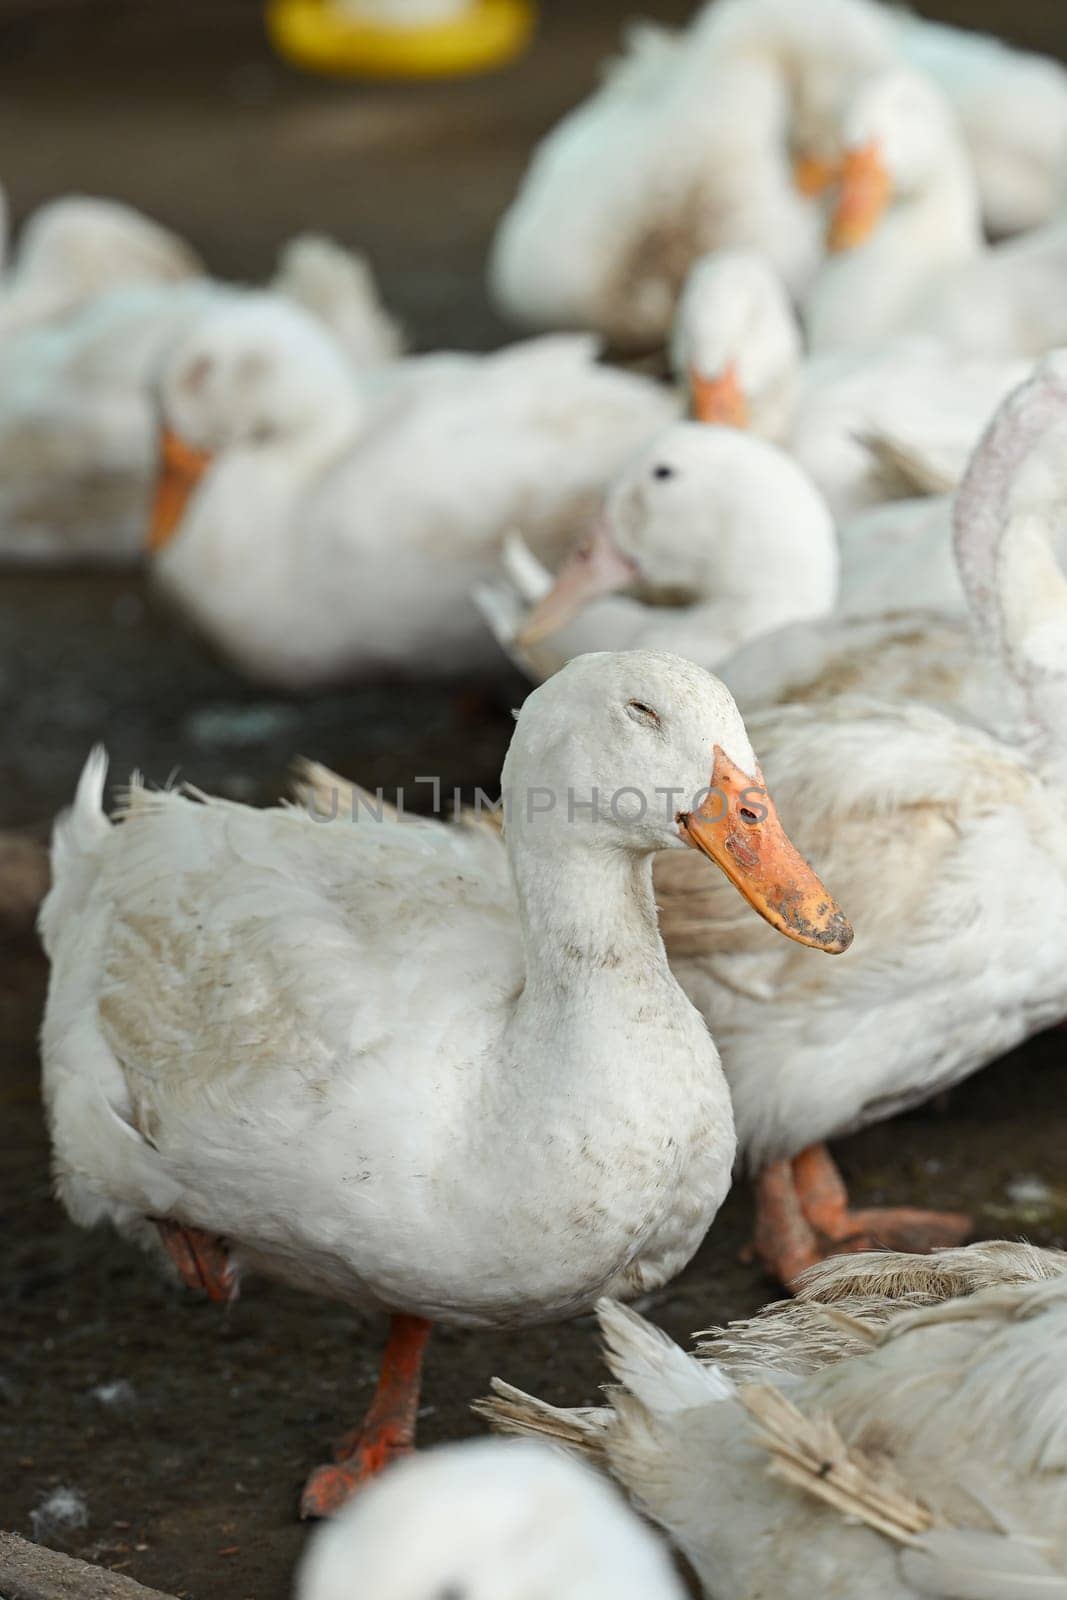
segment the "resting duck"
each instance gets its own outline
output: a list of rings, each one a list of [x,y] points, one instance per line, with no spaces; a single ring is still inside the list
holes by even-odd
[[[447,674],[489,667],[497,658],[469,596],[473,585],[494,570],[500,538],[519,519],[541,557],[557,562],[620,462],[676,415],[675,400],[654,382],[598,365],[594,343],[583,337],[537,339],[486,357],[441,355],[396,364],[375,383],[356,387],[338,351],[305,316],[254,297],[205,317],[173,353],[164,371],[160,400],[167,430],[153,541],[153,570],[160,587],[245,672],[261,680],[303,689],[359,672],[433,670]]]
[[[399,1464],[314,1534],[296,1572],[295,1600],[349,1600],[356,1591],[383,1600],[445,1600],[445,1596],[478,1600],[660,1600],[685,1600],[686,1592],[662,1544],[601,1477],[559,1451],[532,1442],[481,1440],[446,1446]]]
[[[19,331],[63,319],[104,292],[123,285],[178,283],[200,275],[203,269],[192,249],[165,228],[131,208],[114,201],[72,195],[41,206],[26,223],[0,289],[0,341]]]
[[[979,255],[983,242],[978,194],[967,152],[948,103],[932,83],[911,72],[897,69],[878,76],[857,89],[841,122],[844,153],[839,187],[828,234],[829,255],[804,302],[804,319],[809,345],[814,352],[875,347],[903,327],[941,279]]]
[[[0,351],[0,559],[17,564],[127,564],[142,557],[158,463],[158,419],[154,384],[168,351],[212,309],[237,302],[242,291],[206,277],[170,283],[130,283],[102,291],[64,319],[11,336]],[[272,287],[284,302],[303,305],[328,329],[356,372],[363,374],[391,360],[397,348],[397,329],[382,309],[367,264],[327,239],[303,235],[286,245]]]
[[[922,493],[944,493],[957,486],[978,437],[1001,400],[1029,371],[1028,361],[966,358],[931,337],[898,336],[871,350],[828,352],[805,359],[799,322],[781,279],[768,262],[753,252],[731,251],[705,256],[691,269],[679,304],[672,337],[672,363],[678,384],[690,394],[693,413],[699,420],[744,427],[790,451],[826,497],[835,518],[843,522],[870,506]]]
[[[794,156],[821,141],[844,93],[857,79],[894,61],[893,25],[880,11],[840,0],[799,7],[788,0],[721,0],[702,8],[679,35],[645,25],[631,32],[627,54],[590,98],[567,116],[540,146],[495,238],[490,265],[490,289],[506,313],[529,326],[596,328],[621,347],[641,348],[664,342],[684,276],[693,261],[711,248],[752,247],[773,261],[794,294],[805,289],[823,253],[821,204],[794,182]]]
[[[52,968],[42,1038],[44,1086],[59,1197],[83,1226],[107,1220],[132,1237],[163,1245],[187,1283],[229,1299],[246,1267],[393,1318],[376,1400],[337,1464],[317,1471],[304,1493],[306,1513],[332,1511],[363,1479],[412,1445],[422,1353],[433,1320],[471,1327],[512,1326],[576,1315],[605,1291],[628,1299],[670,1279],[694,1253],[728,1191],[735,1147],[730,1102],[711,1036],[667,969],[652,896],[651,855],[662,848],[709,852],[745,898],[785,936],[835,954],[851,941],[851,927],[779,824],[737,709],[718,681],[677,657],[639,653],[582,657],[529,697],[519,715],[501,781],[510,801],[506,858],[487,828],[334,823],[295,808],[264,811],[132,787],[121,827],[103,814],[104,756],[94,753],[53,843],[53,883],[39,921]]]
[[[758,1593],[796,1600],[831,1592],[904,1600],[935,1596],[996,1596],[998,1600],[1067,1595],[1067,1470],[1062,1441],[1067,1402],[1067,1255],[1003,1244],[981,1247],[973,1270],[963,1251],[926,1273],[915,1256],[840,1257],[803,1286],[802,1299],[735,1326],[694,1359],[631,1311],[604,1301],[598,1310],[614,1387],[605,1408],[567,1412],[502,1385],[483,1408],[502,1429],[554,1439],[604,1465],[689,1559],[709,1600],[747,1600]]]
[[[835,605],[838,577],[837,538],[829,510],[801,470],[775,447],[744,432],[689,422],[679,423],[658,436],[617,474],[597,515],[554,581],[514,532],[506,543],[506,560],[525,595],[537,601],[528,613],[507,581],[480,585],[474,596],[507,651],[539,681],[576,653],[603,648],[656,648],[668,638],[672,649],[710,669],[743,642],[796,618],[825,618]]]

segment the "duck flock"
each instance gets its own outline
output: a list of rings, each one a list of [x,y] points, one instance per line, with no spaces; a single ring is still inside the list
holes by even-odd
[[[908,1205],[855,1209],[825,1142],[931,1099],[1067,1013],[1067,202],[1067,71],[1053,62],[865,0],[714,0],[679,33],[641,25],[597,88],[539,146],[490,251],[489,291],[528,337],[493,354],[408,355],[364,262],[323,237],[294,239],[264,289],[211,281],[188,246],[123,206],[75,197],[47,205],[25,226],[0,290],[0,552],[8,563],[146,562],[160,590],[203,637],[254,681],[308,692],[368,675],[528,674],[495,804],[443,821],[399,815],[354,783],[308,761],[268,810],[132,779],[109,814],[106,754],[94,750],[55,835],[40,928],[51,966],[41,1054],[57,1194],[78,1224],[111,1223],[191,1288],[226,1303],[257,1272],[391,1320],[370,1412],[307,1481],[302,1513],[323,1518],[295,1579],[300,1600],[665,1600],[685,1592],[668,1547],[684,1554],[707,1600],[1067,1598],[1067,1254],[1008,1240],[967,1244],[972,1219]],[[476,1409],[502,1435],[413,1455],[420,1375],[431,1327],[518,1328],[597,1310],[610,1380],[602,1408],[561,1409],[499,1381]],[[787,1297],[683,1351],[631,1308],[691,1260],[739,1172],[753,1180],[752,1252]]]

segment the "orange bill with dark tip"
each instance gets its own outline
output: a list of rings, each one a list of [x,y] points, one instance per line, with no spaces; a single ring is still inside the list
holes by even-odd
[[[813,197],[820,195],[836,183],[840,175],[841,165],[839,160],[812,154],[798,155],[793,161],[793,182],[798,191],[806,196]]]
[[[159,465],[154,503],[148,538],[149,551],[157,552],[164,548],[176,533],[191,496],[213,460],[213,456],[188,444],[172,431],[164,428],[160,434]]]
[[[834,252],[843,252],[860,246],[871,237],[889,204],[891,197],[891,178],[876,140],[848,151],[841,169],[841,184],[828,235],[828,248]]]
[[[707,377],[695,368],[690,368],[689,383],[692,409],[695,419],[706,424],[717,424],[739,428],[747,428],[750,420],[747,400],[739,380],[735,363],[731,362],[715,377]]]
[[[521,647],[532,645],[551,635],[577,616],[596,598],[629,586],[637,574],[637,564],[621,551],[616,544],[607,521],[602,517],[560,569],[552,588],[532,609],[516,636],[515,642]]]
[[[791,939],[836,955],[849,949],[854,934],[848,919],[788,837],[758,771],[754,779],[745,773],[716,745],[708,796],[697,809],[677,816],[686,843],[708,855],[767,922]]]

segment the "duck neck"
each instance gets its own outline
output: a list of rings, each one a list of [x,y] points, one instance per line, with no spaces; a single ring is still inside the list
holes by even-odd
[[[515,880],[526,962],[527,993],[583,991],[599,986],[622,987],[669,975],[658,924],[652,886],[651,855],[592,842],[593,823],[587,796],[556,797],[550,827],[544,818],[517,817],[520,806],[535,807],[547,803],[548,789],[515,799],[508,828],[510,857]]]

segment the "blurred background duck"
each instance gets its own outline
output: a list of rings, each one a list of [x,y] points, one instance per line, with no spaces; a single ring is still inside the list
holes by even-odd
[[[346,1600],[359,1591],[381,1600],[444,1600],[445,1595],[479,1600],[681,1600],[687,1594],[662,1543],[601,1476],[556,1448],[529,1441],[478,1440],[444,1447],[399,1464],[333,1519],[314,1533],[296,1571],[295,1600]]]
[[[729,1188],[735,1145],[730,1102],[713,1040],[667,968],[652,895],[651,856],[660,849],[710,854],[757,912],[788,937],[833,954],[847,947],[852,930],[812,870],[793,850],[768,801],[757,818],[745,800],[760,771],[736,706],[720,683],[681,658],[637,652],[580,658],[529,697],[519,714],[501,780],[512,801],[505,858],[489,829],[442,826],[327,826],[308,809],[253,809],[132,786],[120,827],[102,811],[105,759],[96,751],[53,841],[53,883],[39,921],[52,968],[42,1038],[44,1088],[59,1196],[82,1226],[107,1221],[150,1246],[163,1243],[186,1283],[229,1300],[245,1266],[394,1318],[377,1394],[363,1428],[308,1482],[304,1513],[324,1514],[413,1441],[422,1354],[432,1321],[492,1328],[573,1316],[606,1290],[625,1299],[669,1280],[695,1252]],[[680,812],[655,796],[705,796],[723,790],[731,800]],[[573,826],[574,797],[594,806],[587,825]]]
[[[801,1299],[729,1328],[692,1358],[633,1312],[605,1301],[598,1310],[613,1387],[602,1409],[555,1408],[500,1383],[482,1409],[501,1430],[555,1440],[605,1467],[688,1558],[709,1600],[741,1600],[762,1592],[799,1600],[823,1589],[828,1575],[847,1592],[903,1600],[933,1595],[1018,1597],[1067,1592],[1067,1465],[1062,1442],[1067,1413],[1067,1256],[998,1242],[932,1259],[902,1256],[839,1257],[804,1282]]]
[[[781,280],[769,263],[754,252],[722,251],[703,258],[692,267],[677,308],[671,350],[674,375],[698,420],[747,428],[789,450],[824,494],[836,518],[843,520],[874,504],[954,487],[981,432],[1001,399],[1030,371],[1026,360],[966,359],[931,336],[898,336],[868,350],[805,355],[799,320]]]
[[[964,141],[947,100],[933,84],[914,72],[896,69],[862,84],[849,102],[841,120],[842,166],[827,237],[829,253],[802,305],[807,340],[813,352],[874,347],[902,328],[939,279],[977,256],[983,245],[978,189]]]
[[[171,282],[129,281],[102,288],[59,320],[22,330],[0,345],[0,560],[19,564],[128,563],[142,558],[158,465],[158,419],[155,386],[168,352],[213,308],[238,303],[242,290],[199,274]],[[326,238],[305,234],[285,245],[273,283],[282,315],[287,302],[307,307],[353,366],[352,381],[392,361],[399,349],[399,331],[382,306],[367,262]]]
[[[652,381],[601,366],[593,341],[581,336],[539,339],[487,356],[436,355],[395,364],[360,387],[334,345],[309,318],[275,303],[252,299],[206,317],[168,360],[160,400],[168,434],[153,537],[153,571],[162,589],[245,673],[265,681],[302,689],[353,673],[388,670],[454,673],[492,665],[499,659],[469,596],[474,583],[492,574],[502,533],[520,519],[540,556],[557,563],[621,462],[676,415],[675,398]]]

